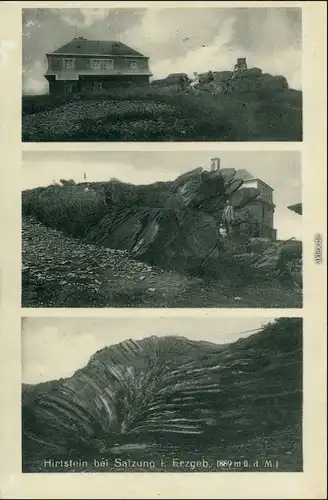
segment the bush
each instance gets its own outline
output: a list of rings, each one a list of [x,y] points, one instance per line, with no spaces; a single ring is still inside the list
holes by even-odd
[[[86,192],[83,186],[64,185],[66,186],[50,186],[47,188],[39,188],[23,192],[22,201],[22,209],[23,215],[32,215],[41,222],[47,226],[58,229],[71,236],[80,238],[84,238],[92,227],[101,220],[108,210],[103,194],[92,189]]]

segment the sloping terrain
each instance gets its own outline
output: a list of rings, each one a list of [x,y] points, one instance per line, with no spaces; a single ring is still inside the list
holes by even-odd
[[[252,225],[253,221],[243,213],[245,206],[259,194],[256,188],[242,188],[242,180],[235,179],[235,169],[223,169],[218,172],[208,172],[199,167],[178,177],[175,181],[144,186],[135,186],[115,181],[76,185],[65,180],[64,185],[56,185],[24,191],[22,196],[23,226],[23,305],[28,306],[87,307],[148,306],[159,307],[299,307],[301,303],[301,290],[295,286],[291,274],[279,264],[280,250],[275,245],[273,253],[248,251],[248,238],[238,233],[238,223]],[[223,208],[228,199],[236,209],[235,234],[232,241],[224,239],[219,232]],[[148,278],[150,267],[156,274]]]
[[[274,323],[267,325],[258,333],[231,344],[220,345],[171,336],[158,338],[154,336],[137,341],[127,340],[119,344],[104,348],[93,355],[87,365],[74,373],[72,377],[33,386],[22,386],[23,468],[24,472],[33,472],[133,470],[133,466],[115,469],[115,457],[124,460],[154,461],[155,466],[152,470],[179,471],[188,469],[174,468],[173,457],[180,457],[184,460],[204,460],[209,464],[198,469],[204,471],[227,470],[240,470],[238,461],[248,461],[249,466],[242,470],[265,470],[265,461],[270,460],[278,464],[272,471],[302,471],[302,320],[298,318],[281,318]],[[44,460],[87,460],[82,469],[78,466],[45,467]],[[94,467],[94,459],[107,461],[103,468]],[[217,461],[231,460],[228,466]],[[256,459],[258,466],[250,467]],[[166,463],[165,470],[161,458]]]
[[[282,287],[280,281],[270,278],[270,287],[266,281],[245,283],[242,278],[226,276],[218,281],[189,275],[134,260],[126,252],[92,244],[86,244],[80,240],[65,236],[62,232],[46,227],[32,218],[24,217],[22,221],[22,307],[31,307],[181,307],[300,307],[302,301],[301,292],[288,286]]]
[[[149,141],[302,141],[302,96],[301,92],[288,89],[284,90],[261,90],[231,94],[214,95],[206,89],[185,95],[176,85],[160,88],[153,86],[138,88],[110,95],[88,96],[79,95],[72,97],[57,98],[50,96],[23,96],[22,140],[26,142],[53,141]]]
[[[64,236],[61,232],[47,228],[33,219],[24,218],[22,222],[22,259],[23,263],[22,272],[22,303],[24,307],[149,307],[153,306],[168,307],[182,294],[192,286],[196,287],[197,278],[186,277],[172,271],[165,271],[159,268],[131,259],[125,251],[86,244],[76,239]]]

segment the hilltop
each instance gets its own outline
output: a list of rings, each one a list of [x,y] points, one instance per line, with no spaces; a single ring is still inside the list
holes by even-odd
[[[110,462],[104,470],[114,470],[113,457],[155,460],[159,471],[159,457],[167,461],[167,471],[172,471],[171,458],[178,455],[190,460],[203,457],[210,465],[205,471],[212,470],[217,459],[246,460],[259,460],[262,471],[264,461],[271,459],[279,463],[278,471],[302,471],[302,318],[282,318],[264,327],[260,332],[231,344],[219,345],[208,342],[199,342],[176,336],[158,337],[154,336],[137,341],[129,340],[102,349],[93,355],[86,366],[78,370],[69,378],[33,386],[22,387],[22,399],[24,472],[59,472],[43,468],[43,459],[50,456],[57,460],[70,458],[89,460],[100,457]],[[61,471],[76,472],[81,469],[64,467]],[[96,471],[88,461],[87,471]]]
[[[206,84],[193,94],[182,92],[176,84],[168,85],[164,83],[119,90],[111,93],[86,95],[78,94],[71,96],[56,97],[48,95],[22,96],[22,138],[23,142],[104,141],[111,142],[132,141],[302,141],[302,92],[290,89],[262,88],[213,95]]]

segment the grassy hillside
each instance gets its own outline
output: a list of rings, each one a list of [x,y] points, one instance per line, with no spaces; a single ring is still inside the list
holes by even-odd
[[[302,93],[291,89],[281,90],[261,90],[250,92],[213,95],[208,90],[200,90],[193,94],[181,93],[175,85],[161,88],[153,86],[124,90],[114,94],[78,95],[71,97],[53,97],[48,95],[32,96],[23,96],[22,105],[22,140],[27,142],[50,141],[220,141],[302,141]]]
[[[24,384],[22,401],[24,472],[98,472],[115,470],[114,459],[153,460],[155,464],[153,471],[191,472],[190,468],[174,468],[172,462],[173,456],[186,460],[205,460],[208,466],[198,466],[195,471],[265,470],[265,461],[270,460],[277,465],[273,471],[302,471],[302,318],[281,318],[256,334],[228,345],[199,342],[176,336],[158,337],[154,336],[140,340],[129,340],[104,348],[93,355],[86,366],[74,373],[72,377],[47,385],[37,386],[27,388],[28,396]],[[58,460],[85,460],[89,463],[82,468],[74,466],[51,469],[44,466],[43,458],[50,458]],[[107,465],[101,469],[93,467],[93,458],[108,460]],[[248,461],[248,468],[236,465],[241,461]],[[219,465],[221,461],[232,460],[231,464]],[[254,460],[259,461],[257,467],[250,466]],[[118,472],[134,470],[130,466]]]

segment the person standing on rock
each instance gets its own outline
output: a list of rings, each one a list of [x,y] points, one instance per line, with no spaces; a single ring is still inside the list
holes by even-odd
[[[232,229],[235,218],[235,210],[233,206],[231,204],[230,200],[227,200],[224,208],[223,215],[223,222],[227,232],[228,237],[231,237],[232,233]]]
[[[209,69],[207,76],[208,83],[211,85],[212,91],[211,90],[212,95],[214,95],[218,94],[218,91],[215,84],[213,72],[210,70]]]
[[[209,70],[207,75],[207,79],[209,84],[213,84],[214,80],[214,76],[212,71],[210,70]]]
[[[197,86],[199,85],[200,81],[199,76],[197,72],[194,72],[193,75],[192,79],[191,77],[190,88],[194,91]]]
[[[185,75],[181,75],[179,78],[179,86],[181,91],[185,91],[186,87],[188,86],[189,80],[187,76]]]

